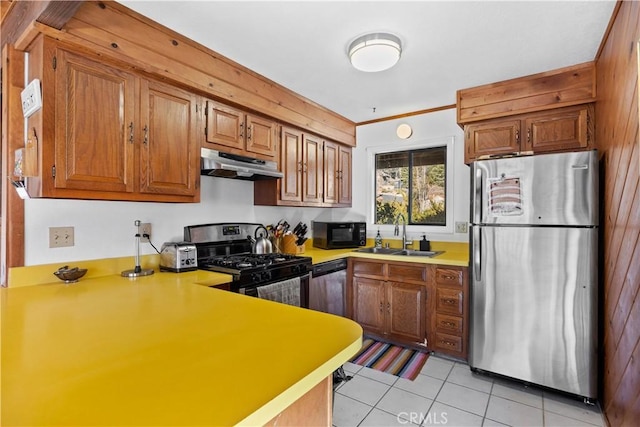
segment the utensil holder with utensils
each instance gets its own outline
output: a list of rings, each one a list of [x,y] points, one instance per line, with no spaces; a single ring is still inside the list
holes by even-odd
[[[304,245],[297,245],[296,242],[299,238],[293,234],[287,234],[282,237],[282,252],[288,254],[296,255],[304,253],[305,249]]]

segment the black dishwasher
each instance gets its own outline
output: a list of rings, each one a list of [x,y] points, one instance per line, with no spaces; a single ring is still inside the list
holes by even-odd
[[[347,258],[339,259],[312,265],[312,276],[309,287],[309,308],[315,310],[342,316],[346,316],[346,280]]]

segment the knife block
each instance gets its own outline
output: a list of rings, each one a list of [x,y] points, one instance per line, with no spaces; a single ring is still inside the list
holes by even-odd
[[[282,249],[283,253],[287,254],[296,255],[304,253],[305,249],[304,245],[300,246],[296,245],[297,236],[293,235],[284,235],[282,238],[283,245]]]

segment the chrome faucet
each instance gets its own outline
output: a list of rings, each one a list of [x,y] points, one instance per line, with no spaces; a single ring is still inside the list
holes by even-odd
[[[407,249],[407,245],[409,245],[413,244],[413,241],[408,241],[406,235],[406,220],[405,216],[401,213],[400,213],[396,216],[395,221],[394,236],[398,236],[399,234],[399,221],[401,217],[402,219],[403,228],[402,231],[402,249]]]

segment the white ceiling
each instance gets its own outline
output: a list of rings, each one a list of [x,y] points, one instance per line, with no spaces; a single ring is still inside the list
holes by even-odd
[[[361,122],[455,103],[456,90],[531,74],[593,60],[596,54],[615,5],[615,1],[274,1],[127,1],[121,3],[171,29],[356,122]],[[389,70],[377,73],[361,73],[350,66],[346,53],[349,43],[362,34],[379,31],[395,33],[403,42],[401,62]]]

